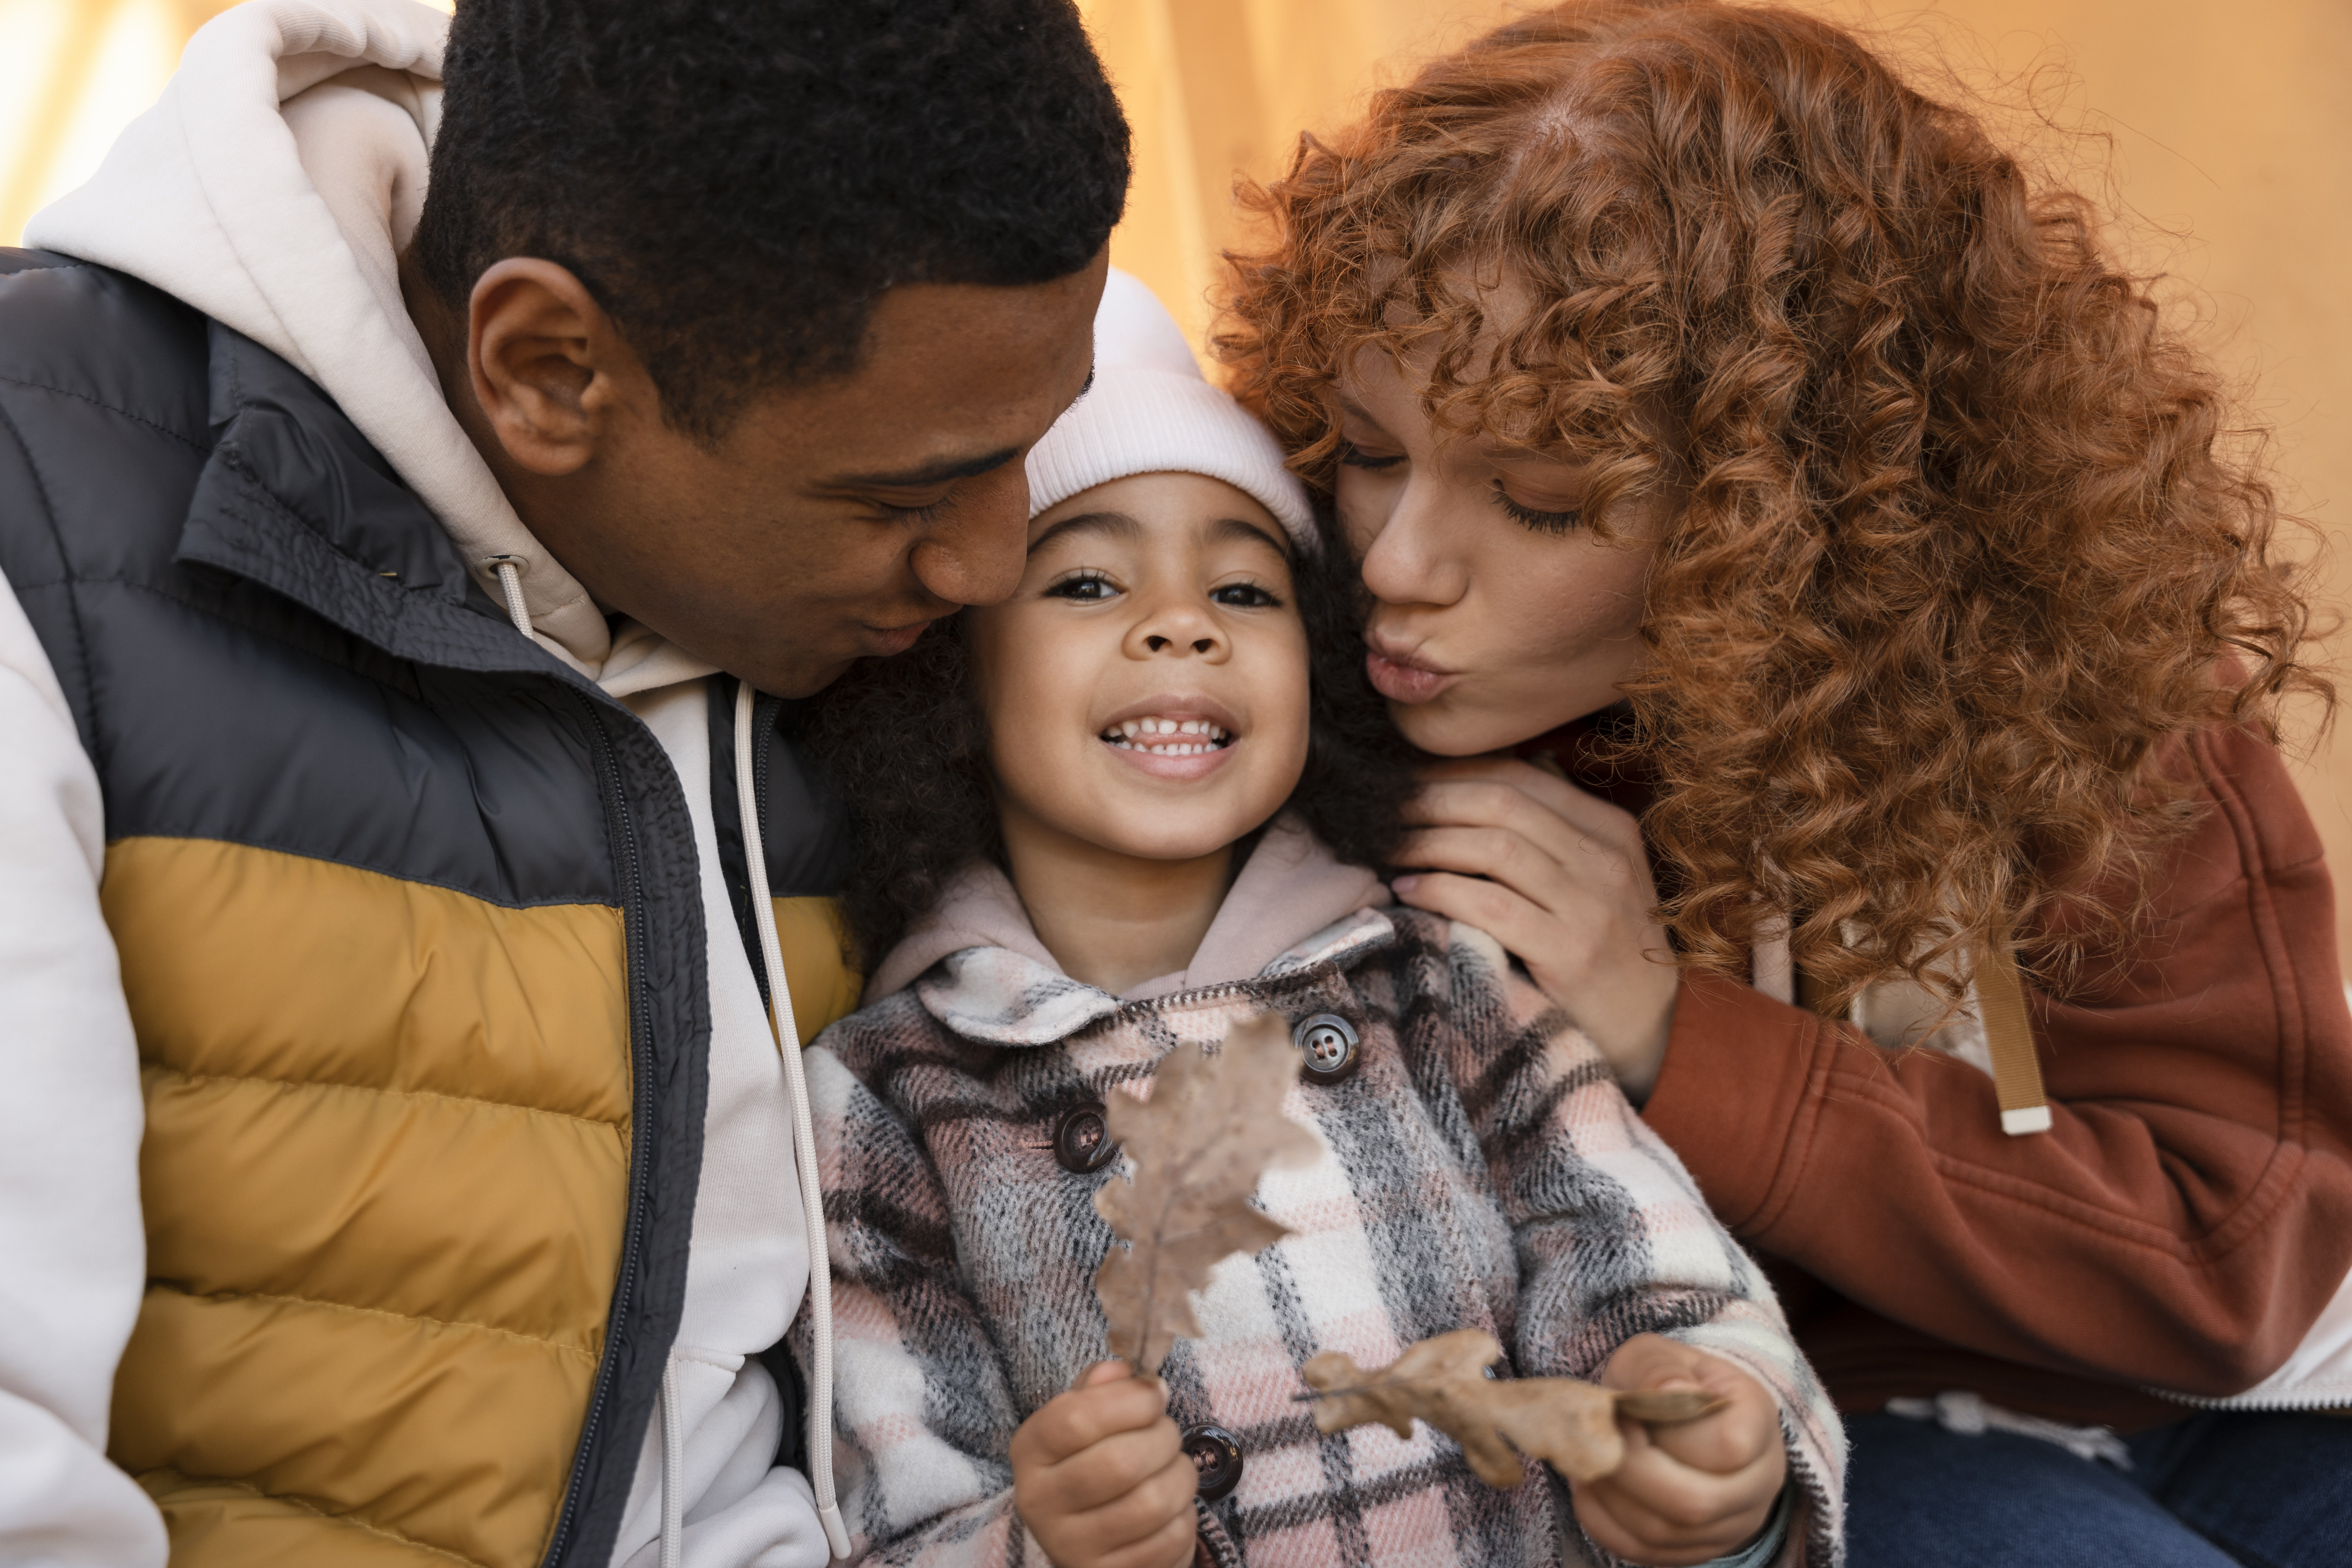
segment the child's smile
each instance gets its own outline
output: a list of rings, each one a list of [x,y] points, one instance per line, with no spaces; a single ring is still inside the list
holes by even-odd
[[[1237,723],[1222,706],[1209,702],[1179,700],[1154,704],[1140,716],[1120,716],[1100,731],[1101,742],[1126,755],[1122,760],[1156,777],[1183,779],[1203,778],[1225,762],[1237,740]]]

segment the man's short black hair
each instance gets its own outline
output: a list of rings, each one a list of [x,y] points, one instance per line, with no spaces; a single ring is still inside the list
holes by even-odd
[[[507,256],[540,256],[572,268],[612,315],[652,374],[671,424],[712,439],[749,395],[854,371],[871,307],[884,289],[905,283],[1037,284],[1075,273],[1102,247],[1124,206],[1129,167],[1128,126],[1071,0],[458,0],[445,59],[445,105],[415,251],[428,283],[460,306],[483,270]]]

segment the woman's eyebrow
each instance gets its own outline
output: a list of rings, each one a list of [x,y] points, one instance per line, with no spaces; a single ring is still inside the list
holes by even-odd
[[[1131,515],[1112,511],[1080,514],[1062,521],[1050,527],[1028,545],[1028,553],[1033,555],[1047,542],[1076,532],[1095,531],[1124,538],[1134,538],[1142,534],[1141,525]]]

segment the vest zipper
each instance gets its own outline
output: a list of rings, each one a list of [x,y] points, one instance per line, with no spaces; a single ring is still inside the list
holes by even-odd
[[[633,1129],[629,1203],[620,1274],[607,1323],[606,1339],[556,1527],[542,1568],[558,1568],[581,1507],[585,1475],[599,1436],[602,1417],[615,1375],[614,1351],[621,1342],[637,1277],[651,1176],[652,1016],[645,982],[644,898],[634,823],[611,742],[596,704],[583,694],[574,693],[587,717],[597,779],[614,825],[614,850],[621,879],[628,991],[630,995]]]

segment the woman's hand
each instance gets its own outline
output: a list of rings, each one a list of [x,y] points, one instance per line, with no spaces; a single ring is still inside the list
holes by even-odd
[[[1133,1377],[1124,1363],[1098,1363],[1083,1374],[1077,1387],[1048,1402],[1020,1425],[1011,1444],[1015,1510],[1057,1568],[1189,1568],[1194,1554],[1197,1470],[1182,1450],[1178,1427],[1166,1412],[1166,1384]]]
[[[1396,879],[1392,889],[1401,901],[1485,930],[1524,963],[1536,983],[1593,1040],[1637,1103],[1654,1088],[1666,1048],[1678,983],[1664,930],[1649,916],[1656,895],[1634,817],[1528,763],[1504,757],[1444,763],[1423,771],[1424,787],[1407,813],[1419,826],[1398,853],[1398,864],[1429,870]]]
[[[1706,1562],[1738,1552],[1767,1525],[1788,1473],[1776,1399],[1759,1381],[1730,1362],[1654,1334],[1641,1334],[1620,1345],[1599,1379],[1607,1387],[1628,1390],[1702,1388],[1729,1401],[1727,1407],[1694,1422],[1653,1430],[1631,1420],[1621,1422],[1628,1449],[1619,1470],[1598,1481],[1572,1483],[1576,1516],[1594,1542],[1628,1562],[1667,1568]]]

